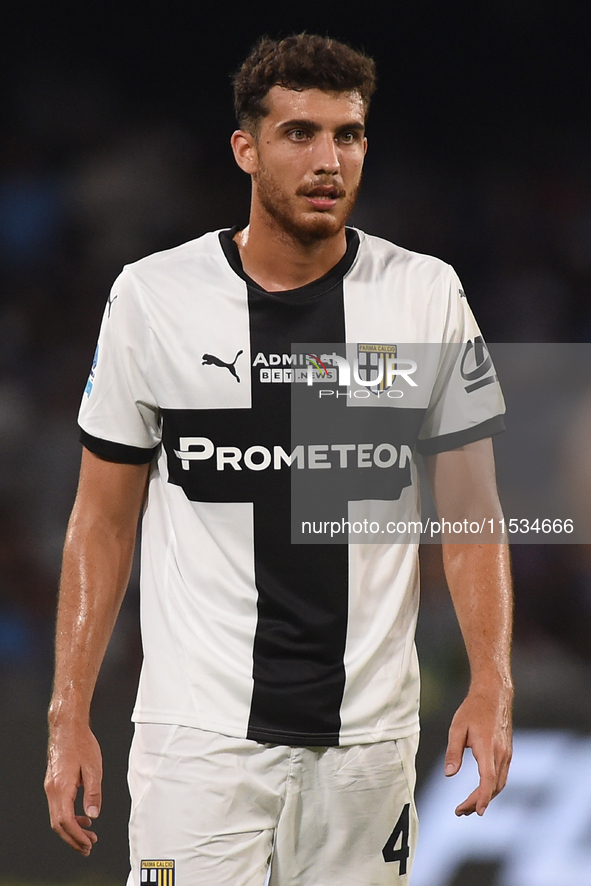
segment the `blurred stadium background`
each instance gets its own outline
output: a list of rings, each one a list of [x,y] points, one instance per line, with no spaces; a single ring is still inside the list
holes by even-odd
[[[42,787],[46,709],[50,688],[53,618],[62,539],[75,488],[79,451],[75,421],[108,288],[124,262],[247,218],[248,182],[233,166],[228,140],[233,124],[229,77],[261,32],[281,37],[298,30],[327,33],[363,47],[377,59],[381,82],[369,120],[370,153],[355,224],[407,247],[439,256],[455,265],[489,342],[588,342],[591,335],[591,270],[590,65],[591,16],[587,4],[544,0],[494,0],[486,4],[334,2],[266,3],[72,3],[23,0],[5,7],[0,37],[2,72],[0,171],[0,781],[0,884],[122,883],[127,874],[125,760],[131,732],[129,717],[141,656],[137,619],[137,574],[131,584],[97,689],[93,719],[105,756],[105,799],[97,846],[88,861],[77,857],[49,830]],[[513,781],[482,821],[454,821],[450,809],[468,792],[440,775],[447,724],[467,685],[466,661],[443,581],[438,547],[423,548],[423,599],[418,641],[423,671],[423,735],[419,761],[423,831],[415,886],[574,886],[591,885],[591,701],[591,546],[515,546],[516,597],[515,653],[517,750]]]

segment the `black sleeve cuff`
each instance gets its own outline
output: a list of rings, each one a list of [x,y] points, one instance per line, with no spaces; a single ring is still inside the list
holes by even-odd
[[[151,462],[158,449],[158,445],[149,449],[127,445],[105,440],[92,436],[80,427],[80,442],[88,449],[96,455],[105,460],[119,463],[141,465]]]
[[[421,455],[433,455],[438,453],[455,449],[467,444],[504,432],[505,426],[503,415],[498,415],[477,425],[456,432],[418,441],[417,448]]]

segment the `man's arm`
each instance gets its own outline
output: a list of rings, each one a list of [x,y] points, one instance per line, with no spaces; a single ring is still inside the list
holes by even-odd
[[[102,766],[100,749],[89,725],[90,704],[99,671],[129,579],[139,516],[145,493],[148,467],[108,462],[83,449],[79,486],[66,537],[57,618],[55,680],[49,715],[48,763],[45,785],[52,827],[68,844],[87,856],[97,838],[90,826],[100,812]],[[75,816],[74,803],[79,786],[84,786],[83,806],[85,815]]]
[[[492,442],[489,438],[425,459],[440,519],[485,523],[488,534],[476,543],[467,543],[465,534],[458,542],[450,532],[442,537],[443,562],[447,581],[466,647],[470,666],[471,680],[467,696],[452,720],[445,762],[445,775],[455,775],[462,764],[464,748],[470,747],[478,765],[480,780],[478,787],[456,809],[456,815],[483,814],[490,801],[505,785],[511,757],[511,714],[513,691],[510,667],[510,653],[512,618],[512,599],[509,548],[500,531],[502,514],[496,490]]]

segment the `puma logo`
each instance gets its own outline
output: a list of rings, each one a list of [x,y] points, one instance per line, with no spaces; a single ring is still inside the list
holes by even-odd
[[[235,368],[235,364],[238,358],[243,352],[243,350],[239,350],[236,355],[232,363],[226,363],[216,356],[209,354],[204,354],[202,357],[202,365],[214,365],[227,368],[236,379],[238,383],[240,380]]]

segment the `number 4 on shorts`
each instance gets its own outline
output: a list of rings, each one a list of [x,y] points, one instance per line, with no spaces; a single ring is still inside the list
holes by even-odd
[[[408,840],[409,840],[409,821],[410,803],[406,803],[394,828],[382,851],[385,862],[399,862],[399,874],[404,875],[407,871],[407,862],[410,852]],[[396,850],[396,846],[400,839],[400,847]]]

